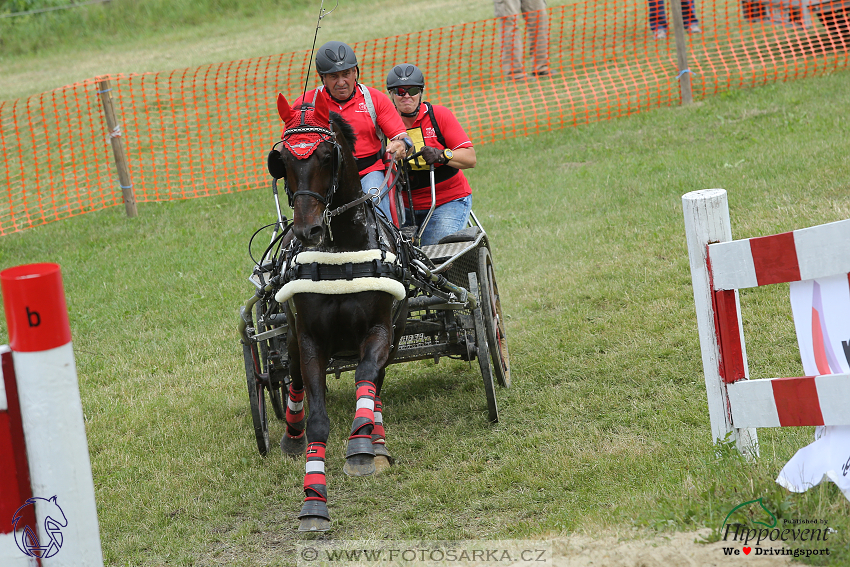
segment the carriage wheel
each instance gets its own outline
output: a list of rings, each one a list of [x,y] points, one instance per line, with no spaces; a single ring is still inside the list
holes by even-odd
[[[273,373],[269,369],[269,348],[268,341],[260,341],[259,346],[259,362],[261,366],[260,370],[263,375],[268,374],[268,393],[275,416],[279,420],[285,419],[285,411],[282,403],[281,390],[281,385],[286,382],[286,373],[281,369],[276,369]],[[263,313],[267,305],[267,301],[259,301],[256,305],[255,317],[256,325],[256,331],[258,334],[272,328],[259,324],[260,317]]]
[[[261,455],[265,456],[268,452],[270,445],[265,400],[265,393],[266,388],[259,373],[259,353],[255,343],[243,344],[243,354],[246,372],[248,392],[252,418],[258,449]]]
[[[498,288],[496,283],[490,250],[483,246],[479,251],[478,266],[479,281],[482,304],[482,312],[492,359],[494,373],[501,387],[509,387],[511,382],[510,371],[510,364],[505,325],[502,313]]]
[[[490,363],[490,357],[481,305],[473,310],[473,314],[475,330],[475,338],[477,349],[477,356],[483,380],[488,407],[488,416],[490,421],[494,423],[499,421],[498,412],[493,376]],[[475,273],[469,273],[470,292],[475,297],[480,297],[477,277]]]

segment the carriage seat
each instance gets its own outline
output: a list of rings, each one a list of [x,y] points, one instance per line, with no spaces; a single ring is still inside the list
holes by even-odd
[[[481,231],[480,227],[474,226],[470,226],[446,236],[439,240],[438,244],[445,244],[461,242],[473,242]]]

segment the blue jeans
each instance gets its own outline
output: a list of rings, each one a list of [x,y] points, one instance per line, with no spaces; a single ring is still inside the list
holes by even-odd
[[[380,170],[371,172],[360,178],[361,187],[364,193],[375,193],[375,191],[371,188],[386,189],[381,187],[386,176],[386,172]],[[388,200],[385,194],[381,199],[377,207],[386,217],[392,223],[392,218],[389,206],[389,198]]]
[[[665,12],[664,4],[664,0],[648,0],[649,14],[649,21],[650,27],[653,32],[659,29],[667,29],[668,25]],[[681,0],[683,24],[686,29],[693,23],[698,23],[696,15],[694,0]]]
[[[421,239],[421,245],[428,245],[437,244],[440,239],[466,227],[471,209],[472,195],[467,196],[436,207],[426,227]],[[420,228],[428,213],[428,209],[415,211],[415,217],[416,223]]]

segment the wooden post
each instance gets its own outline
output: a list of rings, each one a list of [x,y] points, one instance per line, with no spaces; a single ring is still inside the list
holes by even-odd
[[[707,244],[731,241],[731,228],[726,190],[722,189],[709,189],[687,193],[682,197],[685,226],[698,328],[708,402],[712,436],[715,442],[722,441],[730,434],[741,453],[750,456],[758,456],[758,440],[755,428],[735,428],[732,423],[726,386],[720,374],[721,353],[715,321],[715,311],[707,262]],[[735,307],[738,312],[738,331],[740,335],[744,369],[747,373],[746,355],[737,289],[734,295]]]
[[[680,83],[681,97],[682,105],[688,105],[693,102],[690,73],[688,66],[688,57],[682,13],[681,0],[671,0],[672,4],[674,28],[679,72],[678,76]]]
[[[97,80],[98,92],[102,101],[108,129],[110,135],[112,148],[123,196],[127,217],[137,217],[137,212],[136,202],[123,144],[121,137],[122,133],[116,119],[112,102],[110,83],[108,79]]]

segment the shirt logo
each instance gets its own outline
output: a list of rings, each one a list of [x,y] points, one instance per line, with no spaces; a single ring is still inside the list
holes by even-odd
[[[368,110],[365,103],[364,102],[360,102],[362,103],[359,103],[357,108],[357,112],[368,112]]]
[[[435,129],[432,127],[426,127],[425,129],[425,133],[426,137],[434,137],[436,136]]]

